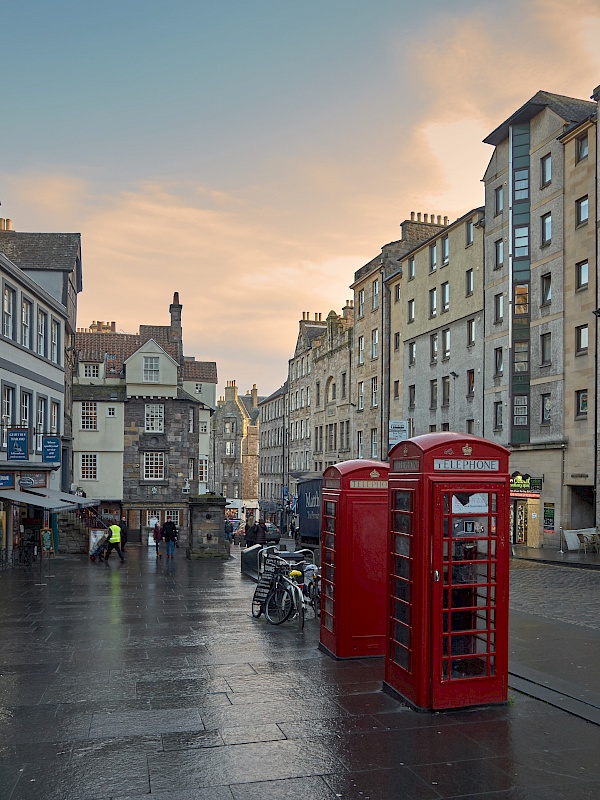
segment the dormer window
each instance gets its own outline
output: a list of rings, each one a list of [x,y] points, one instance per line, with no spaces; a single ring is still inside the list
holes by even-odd
[[[99,364],[84,364],[84,378],[99,378]]]
[[[146,382],[159,383],[159,357],[154,357],[144,356],[143,361],[143,381]]]

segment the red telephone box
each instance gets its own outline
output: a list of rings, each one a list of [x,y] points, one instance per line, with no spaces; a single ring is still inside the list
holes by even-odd
[[[362,459],[343,462],[325,469],[322,492],[321,554],[321,607],[320,646],[338,658],[374,656],[384,656],[386,647],[387,607],[388,465],[379,461]]]
[[[389,498],[389,566],[390,620],[384,682],[418,709],[439,709],[507,702],[508,683],[509,501],[508,450],[478,437],[457,433],[429,433],[398,444],[390,451]]]

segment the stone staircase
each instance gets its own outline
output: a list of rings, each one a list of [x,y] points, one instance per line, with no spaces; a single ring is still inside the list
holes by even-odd
[[[81,517],[78,512],[65,511],[58,514],[59,537],[58,536],[59,545],[58,549],[60,554],[87,554],[89,545],[89,535],[90,525],[93,527],[106,527],[101,523],[92,517]]]

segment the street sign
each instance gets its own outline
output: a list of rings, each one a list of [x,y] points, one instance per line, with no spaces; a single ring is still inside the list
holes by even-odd
[[[388,432],[389,450],[400,441],[404,441],[408,439],[408,420],[389,420],[389,434]]]

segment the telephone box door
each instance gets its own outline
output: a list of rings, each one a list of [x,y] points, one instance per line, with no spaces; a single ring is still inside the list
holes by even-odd
[[[432,706],[439,709],[486,702],[504,702],[507,698],[508,624],[508,546],[506,510],[507,499],[505,484],[484,483],[460,486],[434,483],[434,524],[438,529],[433,536],[431,626]]]

